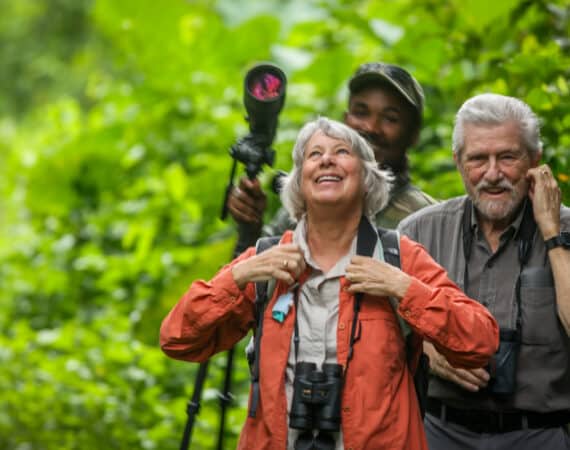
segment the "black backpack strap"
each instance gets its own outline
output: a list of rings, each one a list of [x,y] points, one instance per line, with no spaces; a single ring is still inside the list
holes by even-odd
[[[372,257],[374,253],[375,246],[378,238],[377,232],[367,219],[363,216],[360,221],[357,234],[357,239],[356,254],[358,255]],[[355,294],[353,313],[353,319],[350,333],[349,348],[345,370],[346,372],[353,355],[354,344],[356,340],[356,331],[358,323],[358,318],[363,294],[360,292]]]
[[[256,326],[254,334],[254,340],[253,355],[248,355],[251,365],[251,385],[252,383],[250,408],[248,413],[249,417],[255,417],[260,397],[259,375],[260,345],[263,325],[264,307],[267,303],[268,281],[260,281],[255,283],[255,290],[256,294],[255,305],[255,314]],[[260,238],[256,244],[256,254],[261,253],[279,243],[280,237],[277,236],[273,237],[268,237]]]
[[[426,354],[422,352],[418,361],[416,369],[413,376],[416,393],[422,417],[424,417],[427,403],[427,395],[429,376],[429,359]],[[378,228],[378,234],[382,242],[385,261],[396,267],[401,268],[399,234],[396,230]],[[414,354],[414,348],[421,343],[421,339],[415,333],[411,332],[406,338],[405,343],[407,361],[409,369],[416,364],[413,360]]]
[[[390,229],[378,228],[377,231],[382,243],[384,258],[386,262],[400,269],[401,268],[400,253],[400,233],[396,230]],[[396,313],[398,306],[398,301],[391,297],[390,302],[396,314],[400,328],[406,342],[409,342],[408,339],[412,334],[411,329],[405,320]]]
[[[257,322],[259,311],[259,306],[264,304],[266,302],[267,298],[268,281],[260,281],[255,283],[256,300],[255,301],[256,310],[255,313]],[[263,237],[259,239],[256,244],[256,254],[259,254],[279,243],[280,239],[280,236],[272,236],[270,237]]]
[[[378,234],[381,240],[383,248],[385,261],[398,268],[401,268],[400,255],[399,237],[399,233],[395,230],[391,229],[387,229],[379,227],[378,230]]]

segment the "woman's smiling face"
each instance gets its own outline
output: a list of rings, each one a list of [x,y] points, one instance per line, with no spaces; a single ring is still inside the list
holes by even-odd
[[[364,195],[362,162],[348,142],[327,136],[319,129],[307,143],[303,157],[303,164],[301,178],[301,192],[309,210],[313,207],[320,205],[358,205],[362,206]]]

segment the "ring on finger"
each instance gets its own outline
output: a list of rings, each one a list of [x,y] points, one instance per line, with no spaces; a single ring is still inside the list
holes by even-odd
[[[283,260],[282,265],[283,268],[287,269],[288,267],[288,260],[284,259],[286,260]]]

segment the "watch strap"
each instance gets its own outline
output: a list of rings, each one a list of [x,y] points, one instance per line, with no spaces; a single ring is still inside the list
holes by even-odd
[[[570,232],[561,232],[560,235],[551,238],[544,241],[545,246],[547,251],[557,247],[562,247],[570,249]]]

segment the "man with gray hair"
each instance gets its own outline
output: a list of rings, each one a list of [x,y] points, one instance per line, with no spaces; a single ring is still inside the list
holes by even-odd
[[[482,94],[467,100],[457,113],[453,137],[453,156],[464,183],[467,194],[421,210],[401,222],[399,229],[414,240],[424,245],[433,258],[443,266],[465,293],[487,307],[500,325],[500,347],[491,365],[469,370],[455,368],[428,343],[423,349],[430,357],[431,374],[425,423],[430,450],[469,449],[570,449],[570,440],[566,426],[570,418],[570,209],[561,205],[560,189],[549,167],[539,163],[542,151],[538,119],[527,104],[515,98],[492,94]]]

